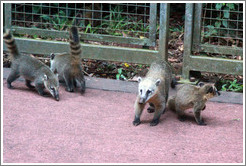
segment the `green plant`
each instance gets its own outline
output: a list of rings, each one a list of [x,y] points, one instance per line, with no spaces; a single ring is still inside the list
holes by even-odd
[[[119,80],[121,79],[126,80],[126,78],[123,74],[123,68],[119,68],[118,71],[118,73],[116,75],[116,79]]]
[[[224,91],[230,91],[239,92],[243,92],[243,85],[238,83],[237,84],[237,79],[233,80],[235,81],[225,80],[223,80],[222,83],[223,83],[222,88],[221,90]]]
[[[235,6],[234,3],[217,3],[215,6],[216,10],[222,10],[222,14],[223,12],[222,16],[221,14],[215,19],[217,19],[219,20],[215,22],[215,27],[219,28],[222,24],[225,28],[228,28],[228,20],[230,17],[230,12],[228,11],[233,10],[235,10]]]
[[[60,12],[59,10],[59,13],[53,16],[43,15],[40,17],[44,20],[48,22],[52,23],[54,29],[59,30],[63,30],[66,26],[70,26],[71,25],[73,21],[70,21],[66,16],[65,12],[61,10]]]
[[[178,32],[183,33],[184,31],[184,27],[179,25],[177,26],[179,27],[171,27],[170,30],[172,32]]]

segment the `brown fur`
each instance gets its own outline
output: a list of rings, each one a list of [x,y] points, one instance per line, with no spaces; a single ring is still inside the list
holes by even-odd
[[[216,88],[211,84],[206,84],[202,86],[201,87],[187,84],[185,84],[180,87],[179,87],[176,95],[172,96],[168,99],[168,109],[172,110],[177,112],[178,115],[180,120],[183,121],[184,119],[184,111],[188,109],[193,108],[193,111],[195,116],[196,122],[200,125],[206,125],[202,119],[201,115],[201,111],[205,109],[207,100],[208,100],[213,97],[218,93],[219,94]]]
[[[146,103],[149,103],[152,108],[154,115],[152,122],[150,124],[151,126],[155,126],[159,123],[159,119],[164,110],[165,110],[166,104],[168,97],[169,87],[171,82],[171,78],[172,72],[170,67],[164,60],[160,60],[152,63],[148,72],[145,78],[141,79],[140,77],[139,80],[139,93],[135,102],[135,118],[132,124],[136,126],[140,124],[140,117]]]
[[[40,95],[45,96],[44,87],[45,87],[58,102],[59,98],[59,83],[57,74],[52,72],[49,68],[49,67],[40,61],[32,57],[27,55],[23,55],[18,52],[18,49],[14,39],[9,30],[7,30],[3,37],[4,41],[8,48],[11,56],[11,71],[7,79],[7,84],[9,89],[13,89],[13,86],[10,84],[22,75],[25,79],[27,88],[36,88],[36,89]],[[34,82],[35,86],[31,85],[31,82]]]
[[[70,30],[70,53],[60,53],[56,54],[52,53],[51,56],[51,68],[53,71],[56,70],[58,71],[60,80],[65,80],[66,86],[66,90],[70,92],[73,92],[75,87],[76,87],[76,81],[80,82],[81,88],[81,93],[84,93],[85,89],[85,82],[81,61],[81,56],[80,58],[81,52],[81,47],[79,35],[78,30],[74,25]]]

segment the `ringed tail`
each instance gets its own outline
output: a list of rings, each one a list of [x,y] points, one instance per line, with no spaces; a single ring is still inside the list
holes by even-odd
[[[9,28],[8,31],[7,29],[3,36],[4,42],[6,43],[6,47],[7,46],[11,56],[15,57],[14,58],[18,56],[19,54],[17,46],[15,40],[10,32]]]
[[[72,59],[72,65],[76,65],[80,64],[80,59],[81,61],[80,55],[82,51],[81,48],[79,35],[77,27],[73,26],[72,26],[70,30],[70,52]]]

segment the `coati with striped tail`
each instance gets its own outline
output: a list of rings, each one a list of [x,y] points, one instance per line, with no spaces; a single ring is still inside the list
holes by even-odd
[[[195,117],[196,122],[200,125],[206,125],[203,120],[201,116],[201,111],[205,109],[207,100],[217,95],[221,95],[220,94],[214,85],[210,84],[199,83],[198,86],[187,84],[185,84],[178,88],[177,94],[173,96],[168,99],[168,109],[172,110],[177,112],[179,120],[184,122],[185,118],[184,115],[184,111],[190,108],[193,108],[193,112]]]
[[[144,78],[139,77],[138,80],[139,84],[138,89],[139,90],[137,98],[135,102],[134,109],[135,107],[135,117],[133,123],[136,126],[140,124],[140,117],[144,108],[147,102],[148,103],[149,103],[152,108],[148,108],[148,110],[150,110],[154,111],[154,115],[153,119],[150,124],[150,126],[154,126],[158,124],[161,114],[165,112],[164,111],[166,107],[166,103],[168,98],[169,88],[171,82],[172,76],[172,71],[171,67],[167,62],[163,60],[159,60],[152,63],[148,72]]]
[[[73,92],[75,87],[76,87],[76,81],[80,82],[81,88],[80,92],[83,93],[85,92],[85,81],[83,71],[81,65],[81,56],[80,58],[81,51],[81,47],[79,35],[77,27],[73,26],[72,26],[70,30],[70,53],[53,53],[50,55],[51,69],[52,71],[57,70],[60,77],[61,76],[62,78],[59,77],[60,80],[65,80],[66,86],[66,91],[71,92]]]
[[[40,61],[39,60],[27,55],[21,55],[18,51],[18,49],[14,39],[10,32],[10,30],[4,30],[4,33],[3,38],[5,43],[9,50],[12,59],[11,62],[11,71],[7,79],[7,85],[10,90],[14,87],[10,84],[22,75],[25,79],[26,85],[29,88],[36,88],[39,94],[43,96],[47,96],[44,91],[44,88],[46,88],[54,98],[58,101],[59,101],[59,83],[58,76],[56,71],[52,72],[49,67]],[[31,85],[32,80],[34,82],[35,86]]]

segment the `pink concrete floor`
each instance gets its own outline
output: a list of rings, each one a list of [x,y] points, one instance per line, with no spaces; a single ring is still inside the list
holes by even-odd
[[[243,105],[209,102],[207,104],[206,110],[202,112],[205,122],[209,125],[205,126],[198,126],[195,122],[193,115],[190,111],[185,112],[189,118],[184,122],[180,122],[172,111],[168,111],[161,117],[159,126],[151,127],[148,125],[154,115],[144,111],[141,118],[142,123],[136,127],[132,125],[134,114],[133,106],[136,94],[117,92],[88,89],[84,95],[77,93],[67,93],[62,86],[60,89],[60,101],[58,102],[52,98],[39,96],[36,91],[33,91],[26,88],[23,82],[16,81],[12,84],[17,89],[11,90],[7,89],[6,82],[4,79],[3,92],[3,162],[6,163],[243,163]]]

